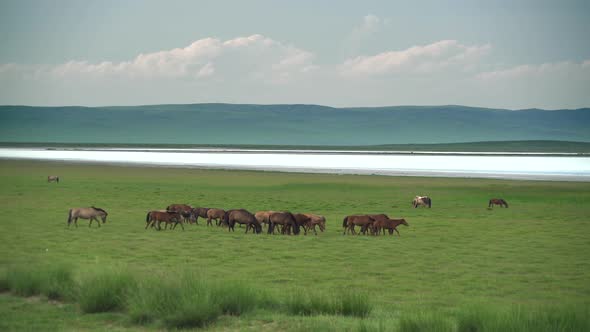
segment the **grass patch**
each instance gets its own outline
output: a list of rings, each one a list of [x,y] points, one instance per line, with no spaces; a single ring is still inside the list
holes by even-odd
[[[412,313],[406,313],[399,319],[399,332],[454,332],[455,330],[454,326],[447,316],[446,317],[439,313],[434,311],[428,312],[422,311],[424,312]]]
[[[92,313],[114,311],[123,309],[125,305],[126,297],[129,291],[136,286],[136,281],[131,275],[121,272],[102,272],[95,275],[89,276],[81,282],[79,291],[78,300],[82,311],[86,313]]]
[[[47,296],[48,299],[55,300],[66,300],[75,298],[76,295],[77,285],[73,277],[73,273],[71,267],[67,266],[57,266],[49,268],[42,272],[41,279],[42,277],[41,293]]]
[[[286,306],[288,313],[296,315],[319,315],[323,314],[361,317],[365,317],[370,314],[372,307],[367,294],[359,293],[341,293],[335,296],[322,293],[313,292],[313,293],[302,290],[293,293],[291,297],[287,300]]]
[[[221,311],[225,314],[238,316],[242,314],[253,310],[259,307],[266,306],[272,302],[270,298],[264,293],[261,290],[241,282],[228,281],[230,282],[219,283],[211,286],[211,296],[216,305],[218,305]]]
[[[22,296],[30,296],[39,295],[41,292],[43,280],[43,276],[39,273],[31,268],[21,267],[16,267],[9,269],[6,273],[6,283],[11,291],[17,295]]]

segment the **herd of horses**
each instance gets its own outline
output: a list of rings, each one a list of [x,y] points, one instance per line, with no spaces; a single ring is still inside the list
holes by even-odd
[[[227,227],[228,231],[235,231],[235,224],[246,225],[245,233],[251,232],[258,234],[262,232],[265,225],[268,234],[293,234],[298,235],[303,228],[305,236],[311,230],[317,235],[316,225],[323,233],[326,228],[326,220],[324,216],[308,213],[293,213],[286,211],[260,211],[252,213],[245,209],[235,209],[225,210],[216,208],[193,207],[186,204],[171,204],[164,209],[149,211],[146,216],[146,229],[151,227],[161,231],[161,223],[165,224],[164,229],[170,228],[175,229],[179,224],[184,231],[184,223],[193,224],[198,224],[199,217],[207,220],[207,226],[213,226],[213,220],[217,226]],[[385,214],[368,214],[364,215],[348,215],[343,220],[344,234],[357,234],[355,226],[360,226],[360,234],[369,234],[373,235],[386,234],[386,229],[391,236],[395,233],[400,234],[397,229],[398,225],[410,226],[405,219],[391,219]],[[77,218],[89,219],[89,228],[95,220],[100,228],[99,217],[105,224],[108,214],[103,208],[92,207],[73,208],[69,210],[67,222],[69,227],[72,223],[77,227]],[[416,208],[420,206],[432,208],[432,199],[427,196],[415,196],[412,202],[412,207]],[[489,210],[495,205],[508,208],[508,204],[503,198],[491,198],[488,203]],[[48,176],[47,181],[59,183],[59,176]]]

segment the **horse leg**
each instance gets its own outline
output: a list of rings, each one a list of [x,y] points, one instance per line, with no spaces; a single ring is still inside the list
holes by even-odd
[[[181,221],[179,222],[177,222],[174,227],[175,228],[177,224],[181,224],[180,225],[183,231],[185,230],[183,224],[183,222]]]

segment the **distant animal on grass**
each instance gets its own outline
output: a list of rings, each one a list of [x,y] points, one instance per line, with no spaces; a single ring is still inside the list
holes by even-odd
[[[236,223],[241,224],[246,224],[246,229],[245,233],[248,233],[249,229],[252,229],[254,233],[258,234],[262,232],[262,227],[261,225],[252,213],[244,209],[239,209],[235,210],[230,210],[227,214],[228,231],[235,231],[234,227]]]
[[[165,229],[167,229],[168,225],[171,224],[171,229],[175,229],[179,223],[184,232],[183,221],[184,218],[180,212],[162,211],[155,210],[153,211],[149,211],[146,216],[146,225],[145,229],[151,226],[151,228],[155,226],[157,230],[161,230],[160,222],[165,222]]]
[[[183,217],[183,221],[189,223],[191,222],[192,216],[192,212],[193,208],[189,205],[185,204],[172,204],[167,207],[166,208],[167,211],[174,212],[179,212]]]
[[[493,208],[494,205],[499,205],[502,207],[508,208],[508,204],[504,199],[498,198],[493,198],[489,200],[488,208]]]
[[[431,198],[427,196],[415,196],[414,200],[412,201],[412,205],[415,209],[416,208],[419,206],[428,206],[428,208],[431,208]]]
[[[48,183],[53,182],[59,183],[59,176],[55,175],[51,175],[47,177],[47,181]]]
[[[368,215],[348,215],[343,220],[343,226],[344,230],[343,235],[345,235],[349,231],[352,235],[356,234],[355,230],[355,226],[359,226],[363,229],[367,230],[368,228],[375,220]]]
[[[398,233],[398,236],[401,236],[398,230],[397,231],[397,226],[402,225],[409,226],[405,219],[401,218],[402,219],[394,219],[376,220],[372,225],[373,235],[379,235],[382,230],[384,235],[386,228],[391,236],[394,232],[394,231]]]
[[[210,208],[212,209],[208,209],[207,214],[207,226],[212,225],[212,220],[215,220],[217,225],[219,226],[221,221],[224,217],[225,213],[225,211],[221,209]]]
[[[89,227],[91,227],[92,221],[95,220],[100,228],[100,222],[96,217],[100,217],[103,223],[105,223],[108,215],[108,213],[103,209],[92,206],[92,207],[73,208],[69,210],[68,217],[68,228],[72,222],[78,227],[77,222],[78,218],[89,219]]]
[[[274,230],[277,225],[282,225],[282,229],[281,234],[291,234],[291,230],[297,236],[300,232],[300,227],[297,223],[294,216],[289,212],[275,212],[270,214],[269,219],[269,223],[268,234],[274,234]]]

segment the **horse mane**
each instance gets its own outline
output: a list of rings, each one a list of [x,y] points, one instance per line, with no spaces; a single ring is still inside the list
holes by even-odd
[[[105,214],[107,213],[104,209],[93,206],[90,207],[97,211],[104,212]]]

